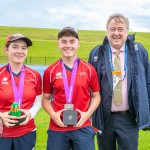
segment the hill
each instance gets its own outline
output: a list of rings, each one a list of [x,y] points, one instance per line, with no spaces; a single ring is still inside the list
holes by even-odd
[[[3,48],[6,38],[9,34],[16,33],[20,33],[30,38],[33,42],[33,46],[30,47],[28,53],[28,60],[30,57],[30,59],[35,57],[36,59],[38,58],[40,59],[35,62],[36,63],[44,64],[44,61],[39,61],[42,56],[44,60],[45,58],[50,59],[52,59],[46,63],[51,63],[60,57],[60,53],[58,48],[57,45],[57,34],[59,30],[58,29],[40,28],[19,27],[12,27],[0,26],[0,49],[1,49],[0,53],[0,57],[5,56],[6,56],[4,52],[3,53]],[[85,30],[79,30],[80,43],[80,47],[78,51],[78,55],[79,57],[84,59],[86,61],[92,48],[96,46],[103,41],[103,37],[104,38],[106,34],[105,31]],[[150,43],[149,41],[150,37],[150,33],[142,32],[137,32],[136,35],[136,41],[137,41],[143,44],[146,49],[149,50],[149,57],[150,55]],[[0,63],[3,63],[3,59],[2,60],[1,58]],[[130,32],[130,34],[133,34],[133,32]],[[28,61],[27,63],[32,63]]]

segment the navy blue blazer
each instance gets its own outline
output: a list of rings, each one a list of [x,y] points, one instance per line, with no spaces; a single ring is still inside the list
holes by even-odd
[[[137,43],[134,42],[134,35],[129,35],[127,40],[126,43],[128,47],[127,64],[127,72],[128,76],[127,81],[128,99],[130,115],[133,120],[136,123],[138,123],[140,129],[150,126],[150,105],[149,107],[150,101],[150,77],[149,72],[150,74],[150,68],[148,60],[148,54],[147,52],[141,44]],[[89,60],[88,62],[94,66],[97,72],[100,86],[101,102],[99,106],[92,116],[92,120],[93,126],[97,128],[102,131],[107,123],[109,119],[111,111],[112,96],[113,90],[113,86],[111,69],[109,59],[108,50],[108,46],[109,42],[106,36],[102,44],[94,48],[91,52],[89,56]],[[140,90],[139,85],[144,88],[142,89],[144,90]],[[141,78],[146,81],[141,82]],[[142,75],[142,70],[146,70],[145,71]],[[146,80],[145,78],[146,75]]]

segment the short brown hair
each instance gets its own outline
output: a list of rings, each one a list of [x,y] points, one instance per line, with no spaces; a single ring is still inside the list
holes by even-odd
[[[106,27],[108,30],[108,26],[111,20],[113,20],[113,19],[117,22],[125,23],[127,27],[128,31],[129,29],[129,22],[128,18],[126,18],[123,14],[117,13],[112,14],[109,18],[108,18]]]
[[[77,30],[73,29],[75,28],[69,27],[65,27],[61,29],[58,34],[58,39],[62,37],[63,36],[72,36],[78,39],[79,39],[79,38]]]

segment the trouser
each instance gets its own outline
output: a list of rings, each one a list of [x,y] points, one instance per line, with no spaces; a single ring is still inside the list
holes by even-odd
[[[91,126],[88,126],[83,128],[71,131],[62,132],[58,131],[48,130],[48,137],[47,146],[47,150],[70,150],[71,147],[71,150],[95,150],[94,139],[95,132]]]
[[[29,133],[19,137],[8,138],[4,137],[0,138],[0,150],[34,150],[36,139],[36,131],[33,131]],[[17,134],[17,131],[16,132]]]
[[[137,150],[138,148],[138,127],[136,123],[132,120],[129,113],[121,114],[123,113],[111,113],[110,119],[108,123],[104,128],[104,132],[103,130],[102,134],[98,134],[97,139],[98,137],[98,144],[99,150],[117,150],[115,149],[122,150]]]

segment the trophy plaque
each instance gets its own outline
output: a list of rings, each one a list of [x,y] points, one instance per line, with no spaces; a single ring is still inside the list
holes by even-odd
[[[76,125],[77,123],[77,111],[73,110],[64,110],[63,113],[63,123],[66,125]]]

